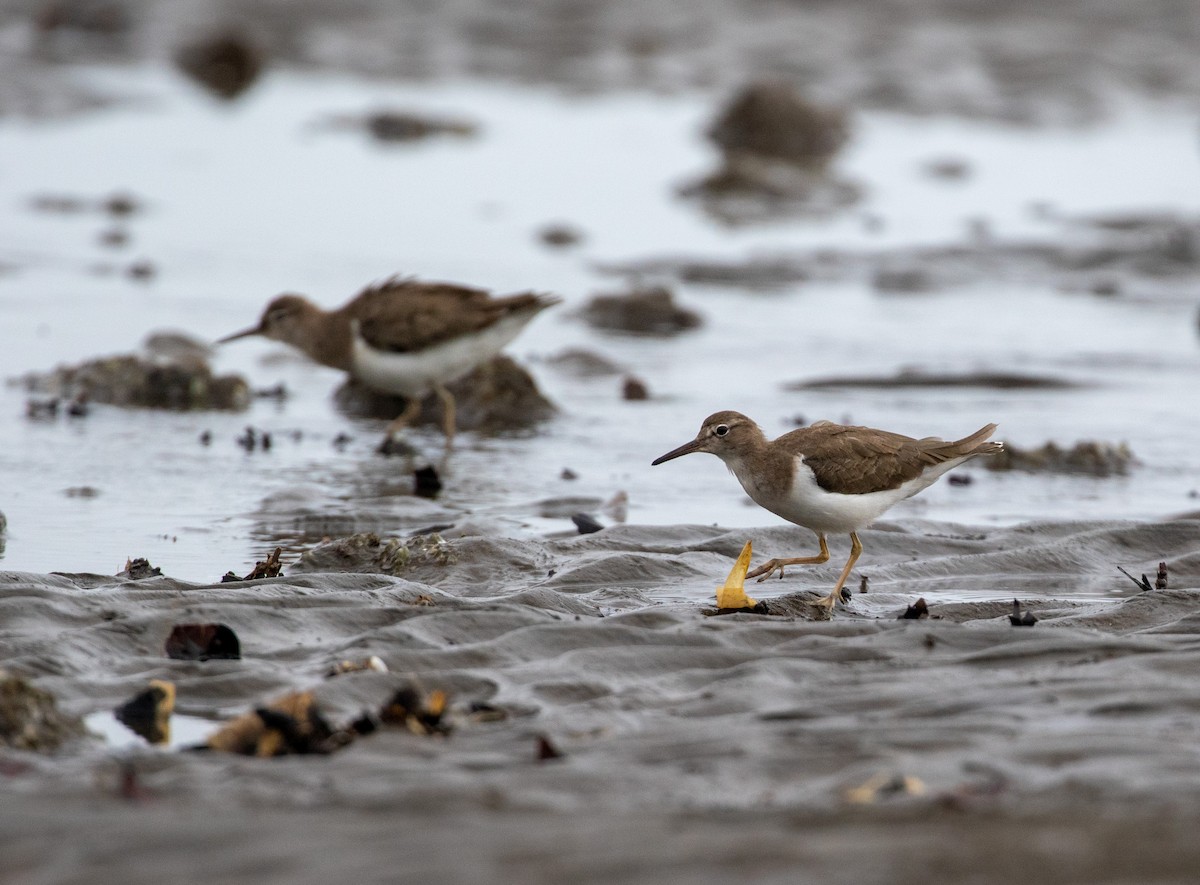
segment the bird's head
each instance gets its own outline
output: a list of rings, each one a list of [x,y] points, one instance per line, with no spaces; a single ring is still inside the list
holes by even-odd
[[[269,339],[300,346],[305,339],[310,318],[320,312],[318,308],[302,296],[291,294],[283,294],[273,299],[264,310],[258,325],[227,336],[218,340],[219,344],[250,336],[261,336]]]
[[[763,434],[757,424],[743,414],[733,411],[720,411],[705,419],[696,437],[691,441],[659,457],[652,462],[652,466],[695,452],[707,452],[716,455],[726,462],[737,461],[764,442]]]

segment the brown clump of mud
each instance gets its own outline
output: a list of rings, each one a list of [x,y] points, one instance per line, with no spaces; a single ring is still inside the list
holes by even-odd
[[[707,135],[727,155],[749,154],[781,161],[809,169],[823,169],[845,144],[849,136],[849,122],[845,112],[836,108],[819,106],[806,99],[797,89],[783,82],[765,82],[748,85],[732,99],[708,130]]]
[[[680,196],[698,199],[708,213],[727,223],[746,223],[792,213],[826,214],[853,204],[860,195],[859,187],[832,174],[828,166],[849,138],[848,118],[844,110],[812,104],[795,88],[783,82],[766,82],[749,85],[736,95],[708,129],[708,137],[723,151],[722,164],[713,172],[679,189]]]
[[[1116,444],[1087,440],[1078,442],[1068,450],[1050,440],[1041,447],[1024,449],[1005,442],[1003,451],[987,459],[985,465],[990,471],[1015,470],[1029,472],[1080,474],[1101,477],[1127,475],[1131,468],[1139,463],[1126,443]]]
[[[242,411],[250,404],[250,387],[240,375],[215,375],[206,363],[184,362],[160,362],[133,354],[97,358],[74,366],[61,366],[46,374],[31,373],[20,379],[27,391],[80,403],[93,402],[127,407],[184,411],[195,410],[217,410]]]
[[[594,328],[616,332],[663,337],[699,327],[703,322],[699,314],[676,303],[672,291],[663,287],[635,288],[627,293],[597,295],[590,300],[583,310],[582,315],[586,322]]]
[[[260,46],[245,34],[238,31],[230,30],[183,45],[175,54],[175,62],[179,69],[220,99],[231,100],[246,92],[258,79],[265,64],[265,54]]]
[[[455,396],[457,430],[489,434],[515,433],[531,429],[554,416],[557,410],[554,404],[542,394],[532,376],[508,356],[502,355],[478,366],[467,375],[445,386]],[[392,420],[404,410],[404,398],[380,393],[349,378],[334,392],[334,402],[347,415]],[[422,410],[415,424],[441,427],[443,423],[443,405],[436,393],[429,393],[422,400]]]

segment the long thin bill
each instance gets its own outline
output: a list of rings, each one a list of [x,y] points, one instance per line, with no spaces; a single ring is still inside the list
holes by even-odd
[[[662,463],[700,450],[701,444],[699,440],[693,440],[659,457],[652,462],[650,466],[655,466]]]

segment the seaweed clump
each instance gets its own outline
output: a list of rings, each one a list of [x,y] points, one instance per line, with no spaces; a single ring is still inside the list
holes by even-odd
[[[67,741],[84,736],[87,732],[80,718],[59,712],[54,696],[31,684],[27,679],[0,668],[0,745],[15,749],[42,752],[54,751]]]

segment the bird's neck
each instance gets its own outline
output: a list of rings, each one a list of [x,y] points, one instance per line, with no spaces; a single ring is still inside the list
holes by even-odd
[[[304,341],[301,346],[308,356],[322,365],[349,372],[352,364],[351,357],[351,338],[350,317],[340,310],[328,311],[316,307],[305,316],[303,329]]]
[[[728,467],[752,499],[761,503],[779,494],[786,493],[790,486],[794,467],[792,457],[777,447],[772,447],[762,435],[739,447],[738,451],[731,453],[723,459]]]

